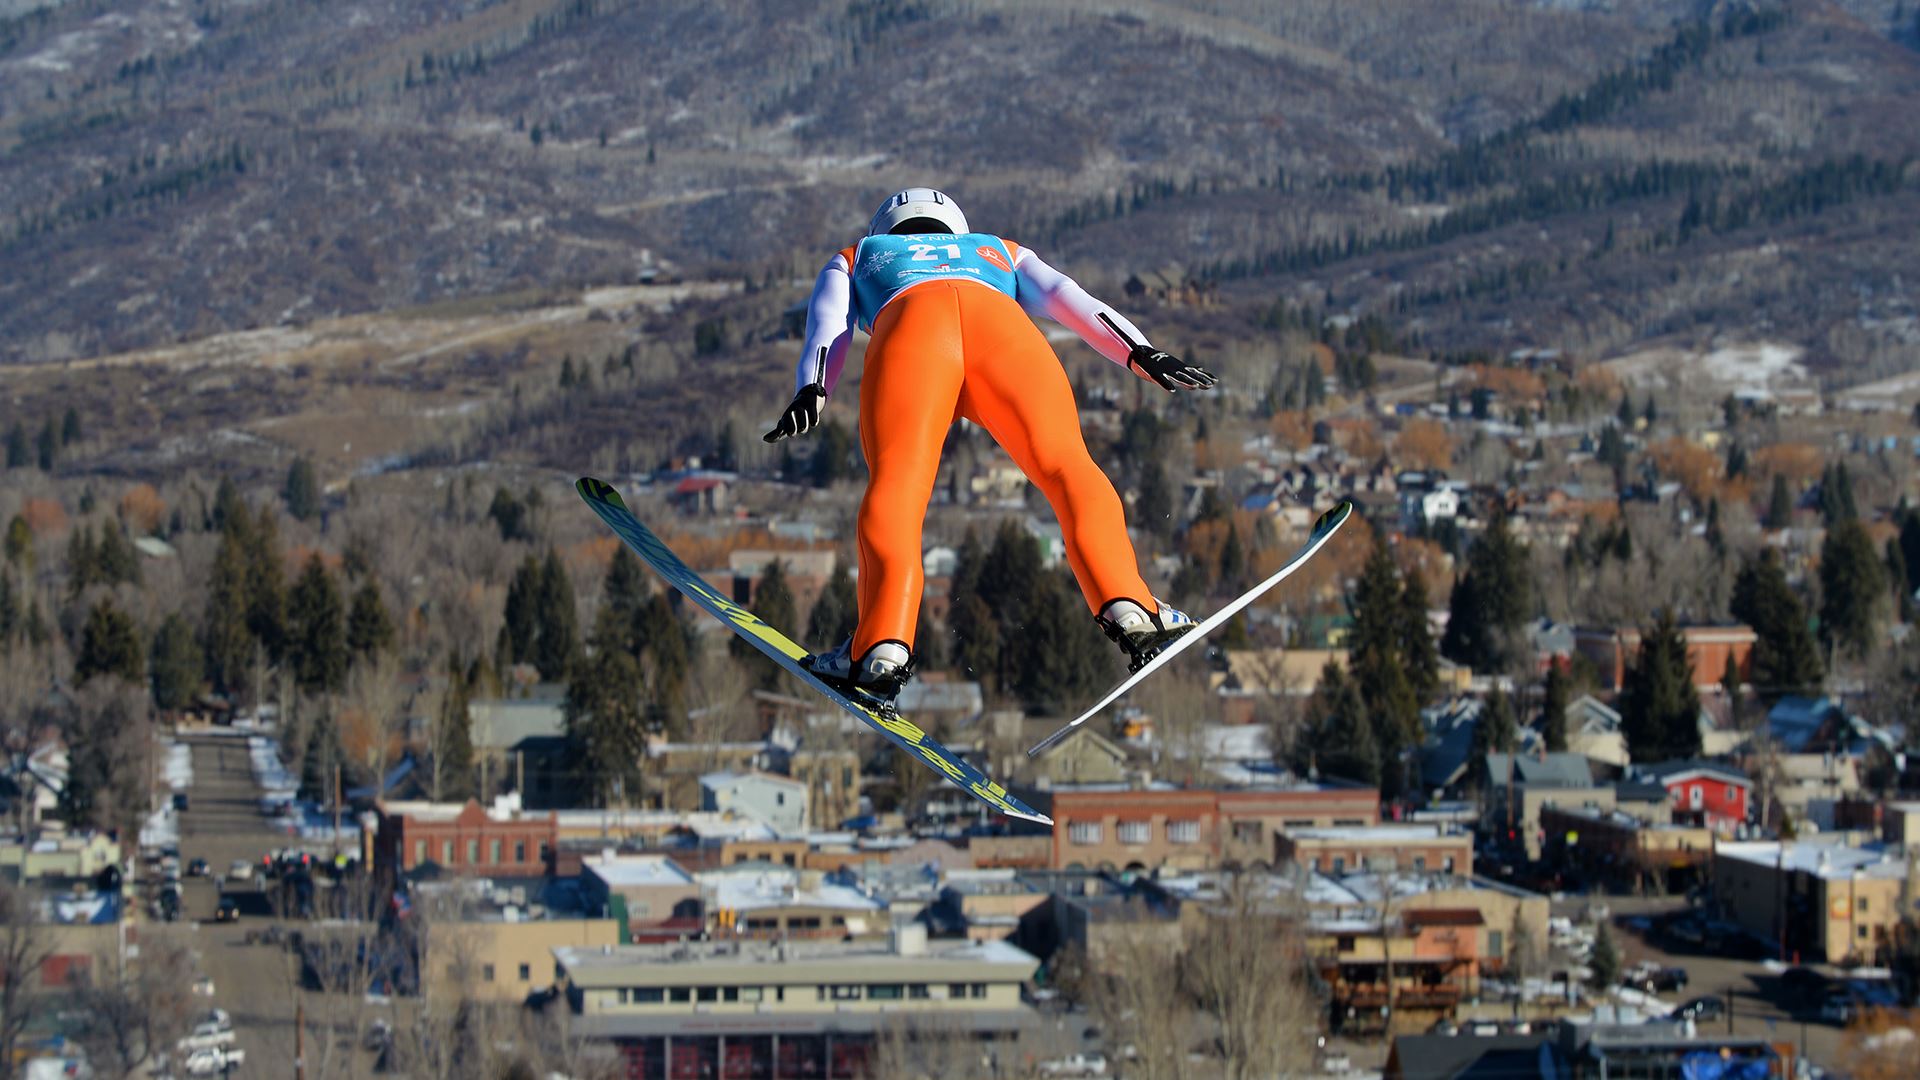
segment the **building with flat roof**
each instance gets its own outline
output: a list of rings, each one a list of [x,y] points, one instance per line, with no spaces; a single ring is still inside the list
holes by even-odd
[[[1713,853],[1714,902],[1726,916],[1763,941],[1782,942],[1787,956],[1838,963],[1851,959],[1878,965],[1888,959],[1899,918],[1920,896],[1920,868],[1898,848],[1880,843],[1853,846],[1837,842],[1719,842]]]
[[[1366,826],[1292,828],[1274,835],[1274,864],[1292,863],[1301,867],[1336,876],[1352,871],[1434,873],[1471,875],[1473,847],[1471,834],[1451,824],[1386,824]]]
[[[660,927],[672,923],[695,933],[704,925],[700,888],[693,877],[670,857],[656,854],[623,855],[609,851],[582,859],[579,879],[583,903],[588,911],[618,920],[631,931],[643,927]]]
[[[698,880],[709,929],[718,934],[756,938],[808,939],[868,937],[885,933],[888,927],[887,905],[859,889],[830,879],[824,874],[763,865],[745,864],[700,873]]]
[[[1664,892],[1684,894],[1706,870],[1714,844],[1714,831],[1704,826],[1644,820],[1618,809],[1604,810],[1579,807],[1544,806],[1540,813],[1544,858],[1562,868],[1577,871],[1585,880],[1642,894],[1647,884],[1656,881]]]
[[[1221,789],[1133,788],[1116,784],[1054,790],[1049,801],[1054,822],[1051,868],[1058,869],[1143,870],[1266,867],[1274,857],[1273,836],[1282,830],[1312,827],[1373,825],[1379,822],[1379,791],[1341,782],[1296,782],[1271,786]]]
[[[1720,686],[1731,665],[1742,682],[1751,676],[1751,650],[1758,639],[1756,632],[1748,626],[1732,624],[1719,626],[1691,625],[1678,627],[1685,643],[1693,683],[1696,688]],[[1642,635],[1638,627],[1620,627],[1579,627],[1574,632],[1575,649],[1595,664],[1604,691],[1618,690],[1623,684],[1626,670],[1638,657]]]
[[[553,852],[558,840],[557,821],[552,812],[530,814],[522,811],[518,797],[510,794],[484,808],[472,798],[462,804],[396,800],[376,803],[376,828],[369,839],[372,866],[401,876],[430,863],[449,874],[495,877],[540,877],[550,872]]]
[[[922,1020],[984,1039],[1018,1041],[1038,1028],[1034,1011],[1022,1002],[1021,989],[1039,967],[1037,958],[1006,942],[928,942],[921,927],[905,926],[891,939],[863,943],[732,940],[672,945],[553,949],[555,971],[570,1008],[574,1034],[612,1041],[620,1050],[627,1076],[651,1080],[682,1076],[857,1077],[865,1073],[877,1034]]]

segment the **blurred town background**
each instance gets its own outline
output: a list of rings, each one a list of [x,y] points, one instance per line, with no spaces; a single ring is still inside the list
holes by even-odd
[[[816,2],[0,0],[0,1077],[1130,1077],[1920,1075],[1919,645],[1920,273],[1920,7],[1902,0]],[[888,192],[912,182],[952,191],[977,227],[1029,244],[1223,383],[1170,398],[1051,327],[1095,454],[1124,495],[1148,580],[1182,609],[1205,614],[1273,571],[1340,497],[1359,514],[1309,567],[1049,754],[1023,752],[1125,674],[1079,600],[1047,505],[982,431],[954,427],[927,522],[919,673],[901,710],[1055,821],[1050,831],[994,816],[666,593],[570,493],[575,476],[601,475],[709,582],[815,649],[852,627],[858,353],[820,431],[770,448],[758,438],[786,402],[811,277]]]

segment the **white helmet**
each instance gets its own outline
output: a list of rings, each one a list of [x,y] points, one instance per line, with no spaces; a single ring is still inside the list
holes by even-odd
[[[965,216],[949,197],[937,190],[924,187],[913,187],[900,191],[886,199],[871,219],[868,236],[885,235],[898,231],[917,232],[949,231],[957,235],[970,232]],[[917,221],[923,224],[903,230],[898,227]]]

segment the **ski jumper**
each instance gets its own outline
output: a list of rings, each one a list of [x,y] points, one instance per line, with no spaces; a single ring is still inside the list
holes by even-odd
[[[1146,341],[1135,326],[1026,249],[990,234],[873,235],[836,254],[818,276],[808,307],[806,339],[796,377],[799,388],[818,383],[831,393],[843,370],[854,326],[870,331],[860,400],[859,437],[872,476],[858,515],[858,620],[851,656],[861,657],[876,644],[891,639],[911,645],[924,586],[922,527],[947,429],[962,416],[988,431],[1047,498],[1062,527],[1068,561],[1091,611],[1116,598],[1132,598],[1152,610],[1153,599],[1138,570],[1118,493],[1087,451],[1070,383],[1056,355],[1029,316],[1045,316],[1070,328],[1105,357],[1126,366],[1130,348],[1097,320],[1104,314],[1136,341]]]

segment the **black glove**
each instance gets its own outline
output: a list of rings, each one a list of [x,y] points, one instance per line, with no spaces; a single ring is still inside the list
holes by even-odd
[[[1134,344],[1129,352],[1128,366],[1137,373],[1150,379],[1169,392],[1210,388],[1216,384],[1216,377],[1207,369],[1183,360],[1167,352],[1142,344]]]
[[[827,392],[823,385],[816,383],[802,388],[795,396],[773,428],[763,436],[765,442],[772,443],[788,437],[804,434],[818,424],[821,410],[827,398]]]

